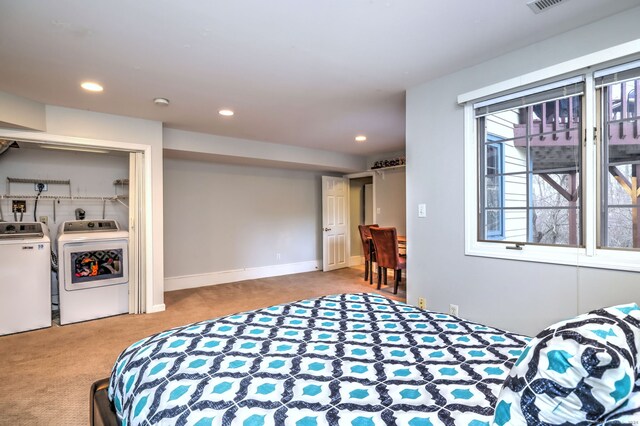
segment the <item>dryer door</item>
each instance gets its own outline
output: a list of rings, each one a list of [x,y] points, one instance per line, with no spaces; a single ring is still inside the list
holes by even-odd
[[[65,290],[72,291],[128,283],[128,240],[99,240],[87,242],[78,243],[70,242],[64,244],[62,261],[60,267],[63,276]]]

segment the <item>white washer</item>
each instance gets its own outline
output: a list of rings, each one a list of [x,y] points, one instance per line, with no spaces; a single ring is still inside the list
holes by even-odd
[[[85,220],[81,221],[66,221],[60,225],[57,240],[59,276],[58,280],[60,319],[61,325],[121,314],[129,312],[128,293],[128,232],[120,229],[116,220]]]
[[[51,247],[48,227],[40,223],[17,223],[1,222],[0,227],[0,335],[15,333],[51,326],[51,269],[50,265]]]

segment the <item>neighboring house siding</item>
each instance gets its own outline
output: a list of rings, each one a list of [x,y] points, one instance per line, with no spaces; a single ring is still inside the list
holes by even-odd
[[[505,176],[505,207],[519,207],[523,210],[505,210],[505,239],[516,241],[527,241],[527,233],[526,194],[527,186],[526,175],[511,175]],[[520,172],[526,170],[526,161],[524,151],[520,148],[516,148],[512,142],[505,143],[505,173]]]
[[[520,148],[516,148],[513,141],[503,142],[502,156],[504,156],[502,173],[505,174],[502,187],[504,208],[519,208],[523,210],[505,210],[503,218],[503,239],[507,240],[522,241],[527,241],[526,189],[527,189],[526,175],[509,175],[509,173],[518,173],[526,171],[526,153]],[[513,124],[519,118],[511,110],[503,113],[493,115],[491,120],[486,120],[486,133],[501,139],[510,139],[514,138]]]

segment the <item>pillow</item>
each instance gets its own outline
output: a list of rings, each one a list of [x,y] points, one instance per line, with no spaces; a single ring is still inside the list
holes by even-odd
[[[606,417],[603,423],[607,426],[623,426],[636,425],[640,424],[640,379],[638,379],[632,392],[628,400],[616,410]]]
[[[640,346],[640,308],[635,304],[627,304],[593,311],[570,320],[560,322],[547,328],[530,341],[512,368],[499,395],[493,420],[493,425],[504,426],[531,424],[537,425],[588,424],[602,421],[609,416],[614,417],[629,408],[628,401],[632,394],[640,389],[635,383],[640,372],[640,363],[638,353]]]

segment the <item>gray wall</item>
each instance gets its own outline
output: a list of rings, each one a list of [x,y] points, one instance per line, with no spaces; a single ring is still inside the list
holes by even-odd
[[[396,227],[399,235],[406,235],[406,216],[407,212],[406,195],[406,171],[404,167],[384,169],[379,169],[374,173],[375,185],[375,196],[376,204],[375,208],[380,211],[376,215],[376,221],[379,225],[384,227],[391,226]],[[371,156],[367,158],[367,167],[371,168],[377,160],[390,160],[401,157],[406,157],[406,151],[393,151],[395,152],[382,153]]]
[[[376,215],[376,221],[380,226],[385,227],[392,226],[397,228],[398,235],[406,235],[406,175],[405,168],[397,168],[384,170],[374,176],[375,182],[375,193],[376,209],[380,211]]]
[[[223,164],[200,161],[165,158],[164,164],[165,270],[166,278],[317,260],[322,258],[321,221],[321,173],[315,172]]]
[[[331,171],[343,173],[361,172],[366,166],[366,159],[361,156],[330,151],[250,140],[165,128],[163,132],[164,139],[163,144],[165,152],[176,158],[185,158],[199,160],[206,159],[221,163],[247,164],[271,167]]]
[[[460,94],[625,42],[640,38],[640,7],[623,14],[614,16],[478,65],[426,83],[407,91],[407,203],[408,251],[408,275],[412,276],[408,289],[408,302],[416,304],[419,296],[426,297],[428,310],[447,311],[450,303],[459,304],[461,317],[532,335],[553,322],[602,306],[640,300],[640,274],[464,256],[464,213],[463,110],[456,102]],[[427,203],[427,218],[418,218],[415,213],[418,203]]]

